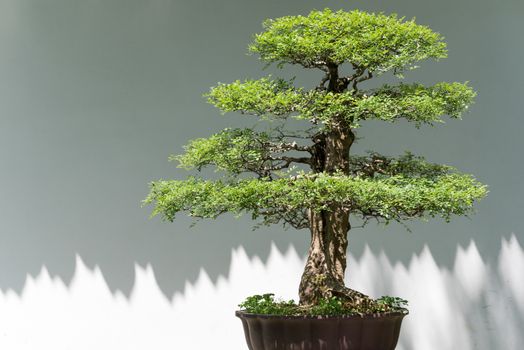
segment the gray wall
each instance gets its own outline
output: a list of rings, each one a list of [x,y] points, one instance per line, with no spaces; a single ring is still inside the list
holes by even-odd
[[[324,7],[392,12],[411,18],[444,34],[449,45],[449,58],[438,63],[428,62],[406,78],[426,83],[469,80],[478,92],[478,100],[464,120],[419,130],[408,124],[367,123],[359,132],[359,151],[372,149],[394,155],[409,149],[434,161],[454,165],[490,185],[490,196],[478,206],[478,214],[470,219],[462,218],[447,224],[440,221],[409,224],[414,232],[408,233],[400,226],[376,227],[372,225],[351,232],[350,251],[358,257],[367,243],[376,251],[383,249],[393,261],[406,262],[427,243],[440,265],[451,267],[457,246],[474,240],[485,260],[496,260],[501,239],[515,233],[522,244],[524,237],[521,221],[524,193],[520,178],[523,170],[521,132],[524,127],[520,102],[524,55],[522,42],[524,2],[513,0],[490,1],[467,0],[327,1],[165,0],[147,1],[137,0],[0,0],[0,289],[21,292],[27,275],[36,275],[43,266],[67,283],[71,280],[77,253],[90,266],[99,266],[110,288],[129,294],[134,280],[134,263],[151,264],[161,288],[168,298],[183,288],[185,281],[193,281],[202,267],[214,278],[229,271],[231,248],[243,245],[249,254],[267,258],[271,240],[284,250],[292,243],[300,253],[306,252],[308,232],[271,227],[252,232],[249,220],[226,217],[189,228],[191,221],[182,217],[173,224],[148,219],[149,208],[141,208],[141,199],[147,194],[147,182],[160,178],[179,178],[186,175],[166,160],[169,154],[179,152],[188,139],[206,136],[225,127],[256,122],[236,116],[221,116],[200,97],[216,82],[266,75],[258,59],[244,55],[252,34],[260,31],[263,18],[305,13]],[[290,69],[283,74],[298,74],[300,82],[309,83],[320,77],[315,73]]]

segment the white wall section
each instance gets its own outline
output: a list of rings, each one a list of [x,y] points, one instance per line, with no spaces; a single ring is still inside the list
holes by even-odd
[[[228,278],[221,277],[214,284],[203,269],[194,285],[187,283],[183,294],[177,294],[169,301],[159,288],[151,267],[135,267],[136,275],[135,284],[128,299],[120,293],[112,294],[98,268],[91,270],[77,257],[75,276],[68,287],[58,279],[51,278],[44,267],[36,278],[29,277],[21,295],[11,292],[0,293],[0,348],[22,350],[47,349],[59,350],[170,349],[218,349],[239,350],[246,349],[240,321],[233,316],[236,306],[245,296],[256,293],[274,292],[284,298],[295,298],[303,261],[292,248],[282,253],[273,245],[266,264],[256,258],[249,258],[242,248],[233,250]],[[350,258],[348,278],[353,286],[376,297],[386,294],[400,296],[409,300],[411,313],[404,319],[398,350],[520,350],[524,341],[524,286],[522,276],[524,269],[524,250],[513,235],[509,240],[503,240],[497,266],[491,266],[484,262],[473,242],[466,248],[458,248],[453,270],[437,266],[429,249],[425,248],[413,257],[409,265],[392,264],[384,253],[375,254],[368,248],[359,259]]]

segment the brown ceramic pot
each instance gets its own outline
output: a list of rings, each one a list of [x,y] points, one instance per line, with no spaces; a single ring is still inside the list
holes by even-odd
[[[241,318],[249,350],[394,350],[398,340],[402,320],[406,313],[377,314],[361,316],[284,316],[251,314],[236,310],[236,316]]]

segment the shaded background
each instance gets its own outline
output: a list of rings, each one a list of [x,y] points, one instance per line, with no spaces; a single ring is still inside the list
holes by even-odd
[[[443,162],[475,174],[479,180],[490,185],[490,192],[471,219],[459,218],[448,224],[438,221],[410,224],[412,234],[397,224],[385,228],[372,225],[350,232],[350,252],[359,257],[367,243],[375,253],[383,249],[392,261],[406,262],[427,244],[441,267],[452,266],[457,246],[466,246],[472,239],[487,262],[497,259],[501,238],[514,233],[522,244],[524,237],[521,226],[524,191],[520,178],[523,170],[521,133],[524,127],[520,102],[524,48],[522,44],[524,2],[513,0],[441,0],[355,1],[155,0],[84,0],[0,0],[0,289],[21,293],[28,275],[37,275],[44,265],[50,273],[69,284],[75,269],[75,255],[79,255],[90,268],[98,265],[110,289],[129,295],[134,283],[134,264],[151,264],[158,283],[167,298],[182,290],[186,281],[193,282],[202,268],[214,279],[229,272],[232,248],[243,246],[248,255],[267,259],[272,240],[281,250],[293,245],[300,254],[306,253],[309,233],[272,227],[252,232],[250,220],[225,217],[213,222],[203,222],[190,229],[191,220],[182,217],[173,224],[148,219],[150,208],[141,208],[141,201],[148,191],[147,182],[161,178],[180,178],[186,175],[166,160],[170,153],[178,153],[189,139],[207,136],[228,126],[252,125],[256,120],[232,115],[222,116],[200,96],[216,83],[280,73],[276,69],[260,70],[263,66],[256,58],[245,55],[252,34],[259,32],[264,18],[307,13],[323,7],[395,12],[431,27],[448,38],[449,59],[423,63],[421,68],[407,74],[407,80],[430,84],[440,81],[469,81],[478,92],[477,102],[462,121],[451,121],[443,126],[415,129],[411,124],[366,123],[359,131],[358,151],[370,149],[393,155],[409,150],[435,162]],[[280,72],[288,77],[296,74],[298,83],[311,84],[321,77],[319,72],[290,69]]]

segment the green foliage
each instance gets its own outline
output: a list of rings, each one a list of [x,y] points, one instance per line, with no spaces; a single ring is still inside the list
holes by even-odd
[[[176,156],[171,156],[169,160],[175,160],[179,162],[179,166],[185,169],[190,169],[195,168],[199,170],[203,167],[211,164],[216,166],[218,170],[224,170],[232,173],[237,174],[245,170],[255,170],[265,165],[262,160],[268,157],[269,150],[265,147],[270,141],[267,133],[257,133],[250,129],[225,129],[222,132],[215,134],[208,138],[201,138],[192,140],[185,148],[186,153]]]
[[[314,305],[303,306],[299,305],[293,300],[286,301],[275,299],[274,294],[268,293],[268,294],[248,296],[239,306],[245,312],[254,314],[296,316],[338,316],[359,315],[375,313],[381,313],[396,312],[407,313],[407,301],[398,297],[384,296],[374,301],[367,306],[358,308],[348,303],[337,297],[333,297],[319,300],[318,304]]]
[[[238,80],[229,84],[220,83],[215,87],[211,89],[209,93],[205,95],[210,103],[214,105],[225,113],[235,111],[257,115],[263,117],[272,116],[285,117],[294,111],[295,106],[299,104],[302,98],[301,90],[295,89],[291,83],[281,79],[273,80],[269,78],[262,78],[258,80],[247,80],[243,82]]]
[[[447,115],[453,118],[460,118],[462,112],[468,108],[468,105],[472,103],[476,93],[465,83],[439,83],[429,88],[419,84],[401,84],[395,87],[385,86],[373,92],[369,96],[365,95],[361,98],[355,100],[352,107],[351,120],[377,119],[387,121],[394,121],[400,118],[403,118],[414,122],[418,125],[425,123],[442,122],[441,115]]]
[[[406,309],[408,305],[408,301],[404,299],[397,297],[387,296],[383,296],[376,300],[376,302],[378,311],[385,311],[392,308],[401,310],[402,309]]]
[[[330,298],[320,299],[318,303],[310,307],[308,314],[315,316],[329,315],[330,316],[339,316],[358,313],[351,307],[347,307],[341,299],[336,297],[332,297]]]
[[[483,197],[487,192],[486,187],[475,180],[471,175],[449,172],[442,167],[428,165],[418,158],[411,162],[407,156],[390,165],[391,176],[384,171],[373,176],[346,176],[338,174],[330,175],[324,173],[300,175],[294,178],[283,178],[270,181],[265,179],[245,179],[228,182],[220,181],[209,181],[193,178],[182,181],[177,180],[152,182],[151,191],[145,202],[155,204],[154,214],[162,214],[166,220],[173,220],[178,212],[187,211],[190,216],[202,218],[215,218],[226,211],[239,214],[250,212],[253,219],[261,218],[263,223],[275,223],[274,216],[279,212],[281,218],[285,214],[293,215],[302,209],[329,210],[330,204],[340,204],[354,214],[364,217],[371,216],[389,221],[431,216],[439,216],[448,221],[452,215],[465,215],[472,209],[473,202]]]
[[[280,80],[273,81],[268,78],[263,78],[259,80],[237,81],[231,84],[221,84],[211,89],[207,100],[224,112],[239,112],[259,116],[265,119],[294,117],[296,119],[307,120],[315,123],[319,121],[328,127],[335,121],[344,120],[353,128],[358,127],[361,120],[376,119],[392,122],[401,118],[414,122],[418,125],[425,123],[429,124],[442,121],[441,116],[447,115],[453,118],[460,118],[461,114],[473,101],[475,93],[466,83],[439,83],[430,87],[426,87],[420,84],[402,84],[393,87],[386,85],[374,91],[356,93],[352,90],[340,93],[313,90],[309,91],[293,88],[291,84]]]
[[[203,167],[211,165],[215,166],[217,171],[221,170],[235,176],[245,172],[250,172],[262,177],[276,176],[284,174],[289,175],[288,171],[277,172],[289,167],[291,161],[307,163],[311,160],[307,157],[291,157],[286,154],[290,151],[301,152],[307,152],[310,148],[306,146],[301,146],[295,141],[288,140],[288,136],[283,136],[284,131],[279,127],[267,132],[257,132],[251,129],[226,129],[207,138],[201,138],[193,140],[185,147],[185,153],[181,155],[172,155],[169,160],[178,161],[180,167],[187,170],[196,169],[200,171]],[[270,134],[273,133],[281,133],[276,136]]]
[[[424,26],[416,24],[413,20],[407,21],[394,15],[374,14],[356,10],[349,12],[340,11],[334,12],[327,9],[321,11],[313,11],[307,16],[288,16],[264,21],[265,31],[255,36],[254,42],[249,49],[253,52],[259,54],[261,59],[270,62],[298,64],[308,68],[342,64],[347,62],[358,68],[367,69],[372,72],[383,72],[393,69],[398,72],[406,68],[414,68],[413,63],[429,58],[439,59],[447,56],[446,46],[441,35]]]
[[[270,293],[266,293],[268,294],[248,296],[245,301],[238,305],[241,309],[247,312],[257,314],[285,315],[291,315],[296,313],[298,308],[296,304],[293,300],[287,301],[275,300],[274,294]]]

